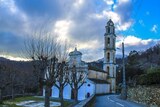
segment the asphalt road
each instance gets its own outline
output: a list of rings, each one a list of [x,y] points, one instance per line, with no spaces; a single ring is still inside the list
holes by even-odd
[[[138,104],[134,102],[123,100],[119,99],[118,96],[119,95],[104,95],[102,96],[97,96],[96,99],[95,107],[146,107],[146,106],[139,104]]]

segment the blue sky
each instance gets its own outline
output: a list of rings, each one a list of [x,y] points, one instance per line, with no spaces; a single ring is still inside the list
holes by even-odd
[[[42,26],[45,26],[46,29],[54,35],[58,35],[58,36],[62,41],[67,39],[71,45],[71,50],[73,50],[75,46],[83,53],[83,60],[88,61],[98,60],[103,57],[104,38],[105,28],[107,21],[111,18],[115,24],[117,37],[116,46],[120,48],[121,46],[121,42],[124,41],[125,45],[126,55],[132,50],[142,51],[160,42],[160,18],[159,14],[160,8],[159,9],[160,0],[145,1],[147,0],[0,0],[0,56],[4,56],[16,60],[20,60],[23,55],[22,55],[21,51],[23,47],[24,41],[27,37],[31,37],[32,33],[38,29]],[[121,55],[121,51],[117,50],[117,55]]]

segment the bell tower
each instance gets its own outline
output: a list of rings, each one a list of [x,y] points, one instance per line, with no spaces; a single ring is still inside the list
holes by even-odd
[[[115,29],[113,21],[110,19],[107,23],[106,27],[105,25],[106,33],[104,35],[105,42],[104,45],[104,55],[103,70],[107,72],[108,72],[109,78],[109,80],[107,81],[109,81],[111,86],[110,87],[111,93],[115,93],[116,85],[116,62],[115,55],[116,51],[115,42],[116,40]]]

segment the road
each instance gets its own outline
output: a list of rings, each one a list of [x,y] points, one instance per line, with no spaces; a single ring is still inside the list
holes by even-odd
[[[118,96],[119,95],[104,95],[102,96],[97,96],[96,99],[95,107],[146,107],[146,106],[132,102],[124,100],[119,99]]]

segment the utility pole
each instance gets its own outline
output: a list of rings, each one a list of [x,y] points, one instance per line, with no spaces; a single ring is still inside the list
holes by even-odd
[[[121,96],[122,99],[126,100],[127,98],[127,94],[126,83],[125,70],[125,66],[124,53],[124,42],[122,42],[122,53],[123,57],[122,55],[123,65],[123,80],[122,83],[123,81],[122,85]]]

